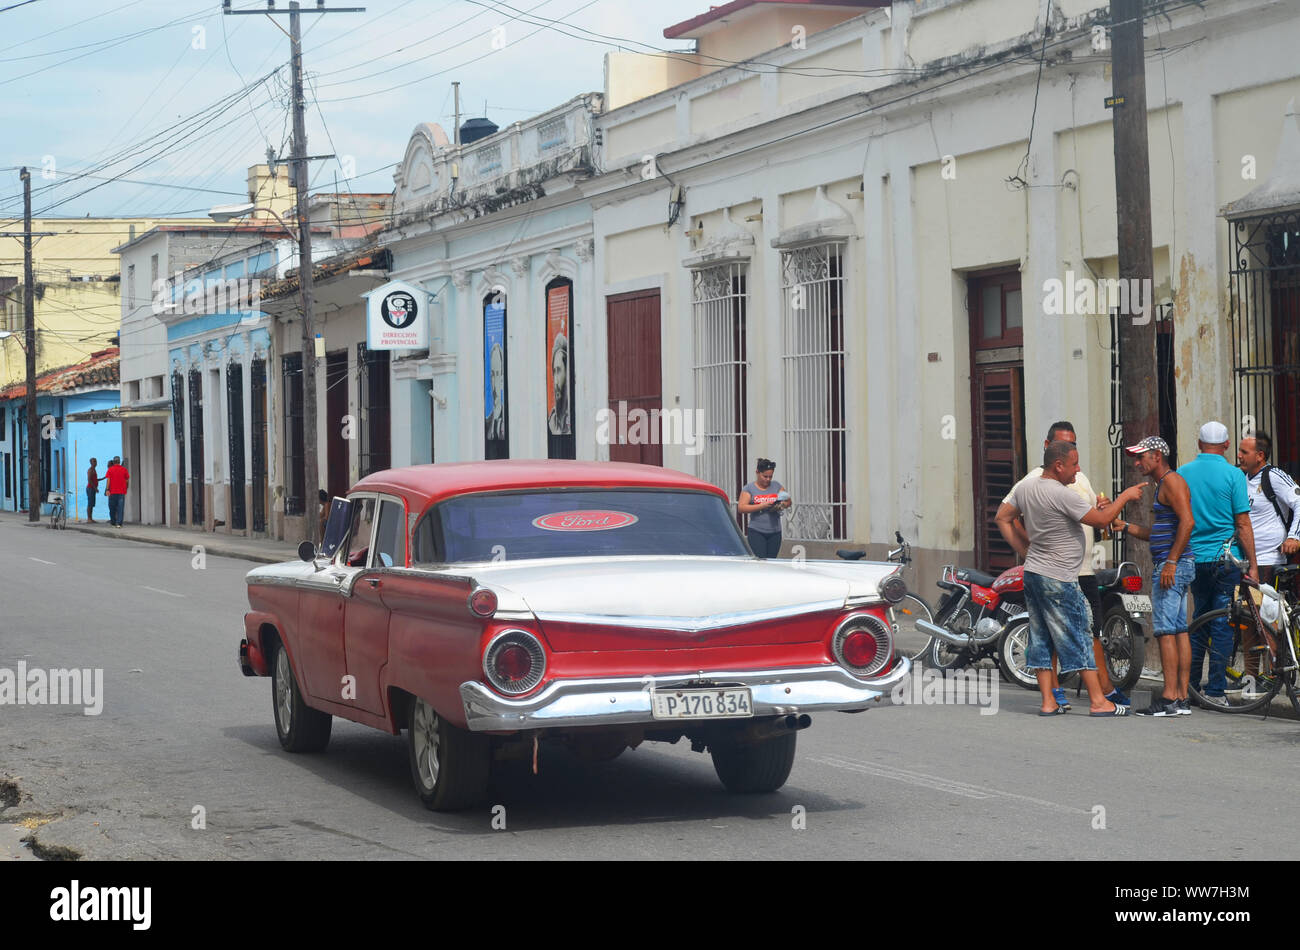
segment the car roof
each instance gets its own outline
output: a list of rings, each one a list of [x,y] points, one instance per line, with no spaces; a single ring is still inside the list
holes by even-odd
[[[729,502],[729,495],[710,483],[671,469],[634,463],[536,459],[513,459],[469,462],[424,464],[386,470],[368,475],[353,486],[352,492],[381,491],[405,496],[410,510],[422,510],[429,505],[459,494],[541,488],[612,488],[639,487],[710,492]]]

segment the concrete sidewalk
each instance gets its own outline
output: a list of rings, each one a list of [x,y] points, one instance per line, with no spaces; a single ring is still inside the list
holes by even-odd
[[[69,519],[65,529],[106,537],[191,550],[196,545],[201,545],[207,555],[225,556],[265,563],[298,560],[296,546],[272,539],[252,538],[180,528],[127,524],[118,529],[105,522],[88,523]],[[15,523],[44,530],[48,528],[48,519],[34,524],[28,521],[25,513],[2,512],[0,522]]]

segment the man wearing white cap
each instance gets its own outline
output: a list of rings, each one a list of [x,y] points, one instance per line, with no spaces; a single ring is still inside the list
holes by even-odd
[[[1194,525],[1190,545],[1196,564],[1190,591],[1195,605],[1194,616],[1198,617],[1210,611],[1228,607],[1241,574],[1238,569],[1221,559],[1222,552],[1235,533],[1239,543],[1231,550],[1248,561],[1247,576],[1257,581],[1258,571],[1246,476],[1225,458],[1230,445],[1228,429],[1221,422],[1213,421],[1201,426],[1198,443],[1201,454],[1178,469],[1189,488]],[[1209,650],[1208,682],[1204,686],[1203,695],[1212,702],[1226,704],[1226,668],[1234,639],[1225,615],[1211,625],[1208,645],[1203,634],[1191,643],[1191,675],[1199,686],[1207,645]]]

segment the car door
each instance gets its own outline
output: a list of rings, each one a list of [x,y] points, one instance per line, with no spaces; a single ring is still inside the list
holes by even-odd
[[[367,566],[354,578],[345,609],[344,644],[347,674],[353,678],[354,695],[349,700],[362,709],[377,714],[383,710],[380,680],[382,669],[388,657],[390,612],[383,600],[384,585],[391,582],[407,566],[406,510],[403,501],[395,496],[378,496]]]
[[[299,612],[299,661],[308,695],[334,703],[345,702],[346,670],[344,639],[345,609],[347,593],[355,576],[363,571],[368,558],[377,499],[372,493],[349,496],[354,502],[353,518],[348,536],[328,566],[307,578],[302,585]]]

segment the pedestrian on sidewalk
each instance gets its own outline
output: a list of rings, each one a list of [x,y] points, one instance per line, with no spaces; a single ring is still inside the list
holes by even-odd
[[[110,518],[110,523],[119,528],[123,526],[124,505],[129,479],[129,474],[125,466],[121,464],[120,457],[114,457],[111,461],[105,475],[107,483],[107,490]]]
[[[1026,651],[1026,668],[1036,673],[1042,698],[1040,716],[1056,715],[1067,711],[1053,693],[1052,649],[1058,654],[1061,673],[1078,671],[1089,694],[1091,716],[1126,716],[1129,708],[1104,698],[1089,641],[1090,624],[1088,604],[1077,580],[1087,550],[1079,523],[1102,528],[1113,521],[1128,502],[1140,498],[1145,485],[1132,486],[1107,506],[1100,509],[1069,488],[1079,471],[1077,448],[1069,442],[1057,440],[1044,450],[1042,475],[1037,479],[1019,484],[1013,492],[1013,502],[1001,504],[995,517],[1002,535],[1024,558],[1024,586],[1029,623],[1029,639]],[[1012,526],[1017,517],[1023,519],[1027,537],[1017,534]]]
[[[1079,526],[1085,546],[1085,555],[1078,579],[1080,588],[1088,602],[1091,624],[1093,654],[1101,687],[1107,699],[1120,705],[1129,706],[1131,701],[1128,696],[1114,686],[1108,675],[1104,646],[1101,640],[1102,619],[1104,614],[1099,587],[1091,554],[1095,540],[1094,529],[1090,526],[1081,522]],[[1064,441],[1077,446],[1077,438],[1072,422],[1062,420],[1052,424],[1043,445],[1044,450],[1054,441]],[[1068,487],[1094,506],[1101,501],[1084,472],[1079,470],[1074,481]],[[1059,687],[1059,682],[1053,682],[1053,694],[1060,705],[1069,708],[1065,690]],[[1043,475],[1042,466],[1037,466],[1022,479],[1021,484],[1039,478]],[[1022,522],[1018,520],[1012,525],[1026,547],[1028,543]],[[1003,503],[1011,503],[1017,483],[1004,499]]]
[[[746,533],[751,549],[758,558],[778,558],[782,540],[782,532],[779,511],[791,507],[791,501],[781,484],[773,479],[775,463],[765,458],[758,458],[754,481],[746,484],[740,493],[737,508],[739,513],[750,515]]]
[[[1220,422],[1211,420],[1200,428],[1198,444],[1200,452],[1195,459],[1181,466],[1178,471],[1189,487],[1192,514],[1195,521],[1190,543],[1195,563],[1195,574],[1190,589],[1194,604],[1194,619],[1214,610],[1228,607],[1241,576],[1240,569],[1222,557],[1226,548],[1248,560],[1248,578],[1258,581],[1258,566],[1253,528],[1249,515],[1251,507],[1245,474],[1229,463],[1225,457],[1230,445],[1228,428]],[[1191,644],[1190,674],[1204,690],[1202,695],[1213,703],[1226,704],[1227,666],[1233,643],[1233,635],[1226,615],[1212,622],[1208,637],[1202,632]],[[1202,684],[1200,679],[1207,648],[1209,652],[1208,683]],[[1232,546],[1234,534],[1240,543]]]
[[[1260,582],[1272,584],[1277,567],[1284,565],[1290,557],[1300,551],[1300,488],[1288,473],[1270,464],[1272,438],[1266,433],[1258,430],[1240,441],[1238,453],[1238,466],[1247,477],[1248,498],[1251,506],[1250,519],[1255,540],[1255,550]]]
[[[1164,685],[1162,695],[1153,697],[1149,706],[1136,714],[1144,716],[1165,717],[1191,714],[1187,691],[1191,660],[1185,596],[1195,576],[1195,562],[1189,543],[1195,525],[1187,483],[1170,465],[1168,444],[1159,437],[1149,437],[1125,449],[1140,473],[1155,484],[1152,525],[1148,528],[1116,519],[1111,528],[1118,534],[1148,541],[1154,566],[1151,591],[1153,633],[1159,647]]]
[[[94,524],[93,513],[99,488],[100,477],[96,470],[97,464],[97,459],[93,457],[89,459],[89,467],[86,474],[87,512],[87,522]]]

